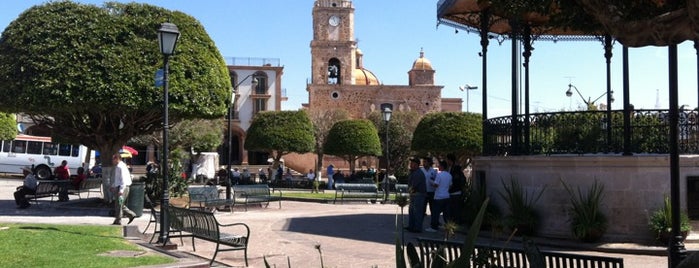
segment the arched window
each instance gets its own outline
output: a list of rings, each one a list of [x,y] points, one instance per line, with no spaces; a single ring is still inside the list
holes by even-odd
[[[331,58],[328,64],[328,84],[341,84],[341,66],[340,61],[336,58]]]
[[[257,79],[257,84],[255,90],[255,94],[263,95],[267,94],[268,86],[268,78],[265,72],[258,72],[253,75],[253,79]]]
[[[231,84],[232,86],[237,84],[238,80],[238,76],[236,72],[232,71],[229,71],[230,81],[231,79]]]

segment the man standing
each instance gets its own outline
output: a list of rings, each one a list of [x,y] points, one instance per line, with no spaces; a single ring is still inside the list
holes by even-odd
[[[421,233],[424,217],[424,211],[426,191],[426,179],[424,174],[420,169],[420,162],[419,158],[412,158],[410,161],[410,173],[408,178],[410,198],[409,213],[409,223],[406,229],[410,232],[417,233]]]
[[[16,191],[14,193],[14,197],[16,204],[19,209],[24,209],[29,208],[30,204],[25,195],[28,194],[35,194],[38,182],[36,178],[33,173],[32,169],[28,167],[23,167],[22,169],[25,177],[24,181],[22,186],[17,187]]]
[[[114,177],[112,187],[109,189],[117,196],[115,204],[115,219],[112,225],[121,225],[121,221],[124,212],[129,219],[128,224],[132,222],[135,217],[135,213],[125,206],[129,192],[129,188],[132,182],[131,175],[127,166],[122,160],[121,156],[118,153],[113,155],[112,160],[114,167]]]

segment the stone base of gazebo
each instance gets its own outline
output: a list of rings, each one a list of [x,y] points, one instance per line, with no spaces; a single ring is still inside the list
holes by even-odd
[[[651,213],[662,206],[665,195],[670,196],[670,161],[668,155],[636,155],[632,156],[610,155],[555,155],[546,156],[477,157],[474,162],[474,180],[478,183],[485,183],[488,196],[502,210],[507,207],[498,192],[503,190],[503,182],[509,184],[509,180],[516,179],[531,196],[537,193],[545,184],[546,188],[536,207],[542,218],[537,232],[538,236],[557,238],[572,238],[567,210],[570,205],[570,197],[560,180],[564,181],[575,190],[578,186],[585,192],[597,179],[606,187],[602,208],[609,220],[609,227],[602,240],[618,242],[652,242],[655,236],[649,231],[648,220]],[[699,191],[699,155],[685,155],[680,157],[680,189],[681,211],[690,211],[690,215],[699,210],[699,195],[695,198],[694,193]]]

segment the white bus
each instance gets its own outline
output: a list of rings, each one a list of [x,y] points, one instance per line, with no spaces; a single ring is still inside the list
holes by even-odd
[[[50,179],[54,168],[60,165],[63,160],[67,161],[71,174],[77,174],[77,168],[82,166],[85,163],[88,150],[87,146],[70,144],[56,143],[52,142],[51,137],[47,137],[18,134],[14,140],[3,140],[1,144],[0,155],[0,172],[5,173],[20,173],[22,167],[27,166],[34,166],[38,179]],[[87,159],[89,162],[84,166],[87,171],[94,160],[94,151],[91,151],[91,156]]]

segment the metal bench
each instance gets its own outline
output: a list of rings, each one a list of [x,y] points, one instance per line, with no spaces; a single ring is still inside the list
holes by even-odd
[[[100,194],[101,196],[102,192],[102,180],[99,178],[92,178],[94,179],[89,179],[83,180],[80,184],[80,185],[79,189],[75,189],[71,188],[68,189],[68,194],[74,195],[78,195],[80,200],[81,198],[82,200],[81,193],[87,193],[87,198],[89,198],[91,192],[95,192]]]
[[[333,203],[335,204],[339,199],[342,203],[346,200],[370,200],[371,202],[375,202],[383,196],[383,192],[378,190],[377,185],[372,183],[336,183],[335,186],[336,190],[335,197]]]
[[[218,222],[212,212],[167,206],[166,211],[168,217],[170,228],[182,232],[178,234],[169,233],[168,238],[185,237],[191,237],[193,251],[196,251],[194,240],[196,238],[216,243],[215,253],[211,259],[210,266],[215,260],[215,258],[219,251],[233,251],[240,250],[244,251],[245,262],[245,266],[248,266],[247,251],[250,234],[250,230],[249,226],[243,223],[221,224]],[[235,227],[238,233],[225,233],[220,230],[224,227]],[[228,248],[222,248],[223,245]]]
[[[218,188],[215,186],[204,186],[198,187],[190,186],[189,188],[188,186],[189,202],[188,208],[199,208],[208,210],[213,211],[222,207],[229,207],[231,214],[233,211],[233,206],[236,201],[232,198],[230,199],[220,198]]]
[[[281,190],[276,189],[273,194],[268,185],[264,184],[254,184],[252,185],[235,185],[233,189],[235,204],[241,204],[245,205],[245,209],[247,212],[247,205],[256,203],[268,208],[269,202],[278,201],[280,210],[281,208],[282,194]]]
[[[59,194],[60,188],[59,184],[54,182],[53,180],[38,180],[37,188],[34,194],[26,194],[25,197],[30,200],[34,200],[34,204],[38,204],[38,199],[40,198],[51,197],[51,202],[53,202],[53,198]]]
[[[623,268],[623,258],[584,255],[545,251],[541,251],[546,267],[551,268]],[[474,257],[471,261],[472,265],[476,256],[486,256],[490,264],[495,264],[499,267],[523,268],[532,266],[529,262],[523,249],[519,248],[498,247],[476,244],[475,248]],[[444,252],[444,257],[447,262],[452,261],[459,257],[464,243],[456,241],[447,241],[435,239],[421,238],[417,238],[417,246],[419,250],[420,259],[423,267],[431,267],[432,260],[435,253],[438,249],[443,248]]]

